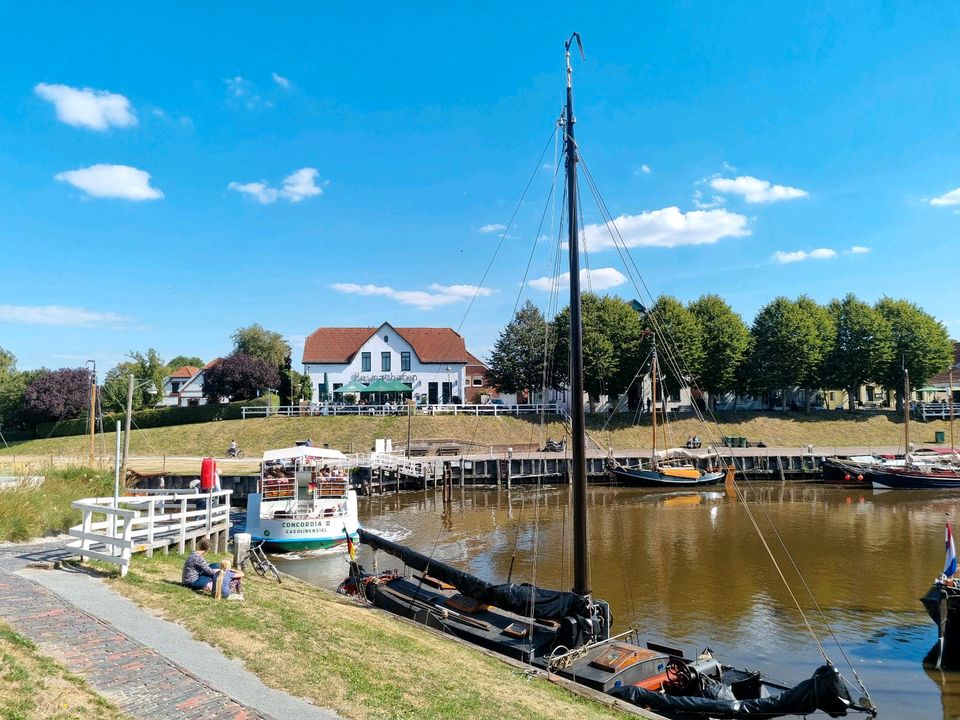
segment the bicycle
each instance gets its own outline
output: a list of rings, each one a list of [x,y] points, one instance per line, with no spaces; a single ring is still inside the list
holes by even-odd
[[[245,456],[243,450],[239,448],[235,450],[227,450],[226,457],[230,459],[241,459]]]
[[[246,573],[246,563],[249,561],[255,573],[261,577],[265,577],[268,571],[274,576],[278,583],[282,584],[282,578],[277,568],[268,558],[262,548],[264,543],[262,542],[256,545],[252,545],[249,552],[239,563],[239,567]]]

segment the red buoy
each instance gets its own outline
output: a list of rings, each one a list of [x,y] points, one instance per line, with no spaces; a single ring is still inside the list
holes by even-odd
[[[215,459],[211,457],[206,457],[202,459],[200,482],[201,490],[206,491],[213,490],[215,485],[216,465]]]
[[[859,481],[863,481],[863,479],[864,479],[862,474],[858,474],[857,479]]]
[[[849,474],[845,474],[844,476],[844,480],[847,481],[848,481],[852,478],[851,477]]]

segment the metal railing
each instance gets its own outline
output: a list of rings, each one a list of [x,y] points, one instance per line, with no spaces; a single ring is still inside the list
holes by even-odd
[[[534,403],[506,405],[493,403],[481,404],[421,404],[412,408],[404,404],[352,405],[330,403],[320,404],[281,406],[241,406],[242,419],[277,416],[288,417],[354,415],[406,415],[411,412],[430,415],[486,415],[495,416],[541,414],[560,414],[563,406],[558,403]]]
[[[129,568],[132,552],[145,552],[149,556],[158,548],[166,550],[175,545],[179,553],[184,553],[188,543],[193,544],[197,538],[217,536],[220,540],[218,549],[225,551],[226,539],[230,526],[230,490],[199,493],[179,490],[145,489],[139,495],[120,496],[115,507],[113,497],[94,497],[73,501],[72,506],[82,512],[82,523],[70,529],[69,534],[75,539],[69,546],[77,549],[81,558],[89,557],[115,564],[120,568],[121,576],[125,576]]]
[[[951,415],[951,405],[948,403],[933,402],[931,403],[917,403],[915,407],[915,412],[925,421],[929,419],[950,419]],[[960,403],[954,403],[952,407],[953,418],[960,417]]]

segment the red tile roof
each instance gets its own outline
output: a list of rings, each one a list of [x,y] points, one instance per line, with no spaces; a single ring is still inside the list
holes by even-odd
[[[194,366],[182,366],[169,376],[178,379],[183,378],[191,378],[201,371],[200,369]]]
[[[302,362],[306,364],[333,363],[349,363],[365,342],[378,332],[381,327],[367,327],[365,328],[320,328],[312,333],[305,342]],[[470,362],[472,357],[467,351],[463,337],[450,328],[392,328],[398,335],[409,343],[422,363],[442,363],[446,362],[465,363]]]

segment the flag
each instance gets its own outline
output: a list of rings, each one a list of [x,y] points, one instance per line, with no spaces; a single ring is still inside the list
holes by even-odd
[[[343,531],[345,532],[347,548],[350,561],[355,561],[356,554],[355,547],[349,532],[345,526]],[[954,572],[956,569],[956,561],[954,556]],[[951,537],[950,542],[952,548],[952,539]]]
[[[945,566],[943,574],[948,577],[952,577],[957,571],[958,567],[956,549],[950,523],[947,521],[945,534],[946,558]]]

